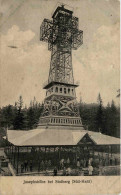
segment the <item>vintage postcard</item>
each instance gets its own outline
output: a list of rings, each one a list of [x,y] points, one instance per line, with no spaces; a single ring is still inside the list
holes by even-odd
[[[120,57],[120,0],[64,0],[60,1],[56,0],[0,0],[0,89],[0,195],[64,195],[117,194],[121,194],[120,179],[120,170],[121,166],[120,155]]]

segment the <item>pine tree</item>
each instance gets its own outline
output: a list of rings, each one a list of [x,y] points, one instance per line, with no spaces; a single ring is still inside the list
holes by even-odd
[[[103,110],[103,106],[102,99],[100,93],[99,94],[97,100],[98,104],[97,115],[96,117],[97,131],[104,133],[104,125],[103,121],[104,119]]]
[[[17,104],[17,109],[16,116],[14,122],[14,127],[15,131],[17,129],[23,129],[24,127],[24,115],[22,111],[23,101],[23,100],[22,96],[20,96],[18,101]]]
[[[117,121],[117,109],[113,100],[112,101],[111,105],[110,118],[110,124],[111,122],[110,131],[110,135],[115,136],[116,136],[117,132],[117,123],[116,125]]]
[[[28,123],[27,127],[28,125],[28,129],[33,129],[35,121],[35,117],[33,107],[30,107],[28,110],[27,115],[27,119]]]

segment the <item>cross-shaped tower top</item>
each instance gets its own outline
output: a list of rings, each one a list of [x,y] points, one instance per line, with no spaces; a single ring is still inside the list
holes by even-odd
[[[52,51],[51,56],[51,62],[48,83],[53,82],[61,82],[70,84],[74,84],[73,74],[72,63],[72,57],[71,50],[73,49],[77,49],[83,42],[83,32],[80,30],[78,30],[78,18],[73,16],[73,12],[64,8],[64,5],[60,6],[55,11],[52,16],[53,20],[52,21],[45,19],[44,20],[41,26],[40,31],[40,40],[48,42],[48,49]]]

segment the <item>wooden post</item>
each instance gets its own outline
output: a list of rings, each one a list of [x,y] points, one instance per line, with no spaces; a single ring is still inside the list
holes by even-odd
[[[93,160],[95,157],[95,146],[93,146]]]
[[[55,146],[54,148],[54,159],[53,163],[54,161],[54,167],[55,165],[55,158],[56,160],[55,155]]]
[[[18,175],[18,171],[19,161],[19,147],[17,147],[18,151],[17,149],[17,173]]]
[[[15,166],[15,161],[16,153],[15,155],[16,151],[16,147],[14,145],[14,168]]]
[[[60,153],[61,151],[60,146],[58,151],[59,153],[59,163],[60,161]]]
[[[112,157],[112,144],[111,146],[111,159]]]
[[[76,147],[76,166],[77,164],[77,145]]]
[[[13,144],[12,146],[12,156],[13,154]]]
[[[103,146],[102,148],[102,159],[103,157]]]
[[[10,162],[12,162],[12,145],[10,145]]]
[[[12,149],[11,158],[11,162],[13,165],[13,146],[12,144]]]
[[[9,156],[11,151],[11,146],[9,144]]]
[[[108,147],[108,165],[110,165],[109,158],[110,148],[110,144]]]
[[[6,153],[8,156],[8,145],[6,148]]]
[[[46,146],[45,148],[45,161],[46,159]]]

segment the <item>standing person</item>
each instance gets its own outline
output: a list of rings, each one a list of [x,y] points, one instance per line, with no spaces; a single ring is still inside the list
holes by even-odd
[[[89,173],[89,176],[91,176],[93,171],[93,169],[92,165],[89,165],[88,169]]]
[[[45,164],[45,170],[46,170],[48,165],[48,161],[46,159]]]
[[[66,168],[64,166],[63,171],[63,176],[66,176]]]
[[[28,172],[28,161],[26,161],[26,168]]]
[[[41,166],[42,172],[44,169],[44,161],[42,159]]]
[[[63,169],[64,165],[64,159],[61,159],[60,162],[60,169]]]
[[[75,157],[73,160],[73,165],[75,168],[76,162]]]
[[[80,162],[81,161],[77,160],[77,167],[80,168]]]
[[[67,162],[68,167],[70,163],[70,159],[68,157]]]
[[[83,163],[83,159],[81,159],[80,162],[80,166],[83,167],[84,161]]]
[[[49,160],[48,162],[49,170],[51,167],[51,160]]]
[[[71,175],[71,168],[69,166],[67,169],[67,176]]]
[[[24,163],[25,173],[27,171],[28,167],[27,168],[28,164],[27,160],[26,159]]]
[[[24,168],[24,164],[22,162],[21,167],[21,173],[23,173]]]
[[[54,171],[54,176],[57,176],[57,168],[55,166],[53,173]]]
[[[66,159],[64,159],[64,165],[66,168],[66,163],[67,163]]]
[[[93,159],[89,158],[88,164],[91,165],[92,160]]]
[[[112,157],[110,160],[110,164],[112,167]]]
[[[38,160],[38,172],[40,172],[40,160]]]
[[[84,169],[86,166],[86,162],[85,158],[83,162],[84,164]]]
[[[117,159],[115,157],[115,165],[117,165]]]
[[[31,173],[33,169],[33,165],[31,160],[30,162],[30,169]]]
[[[103,163],[102,161],[103,166],[105,166],[105,159],[103,159]]]

